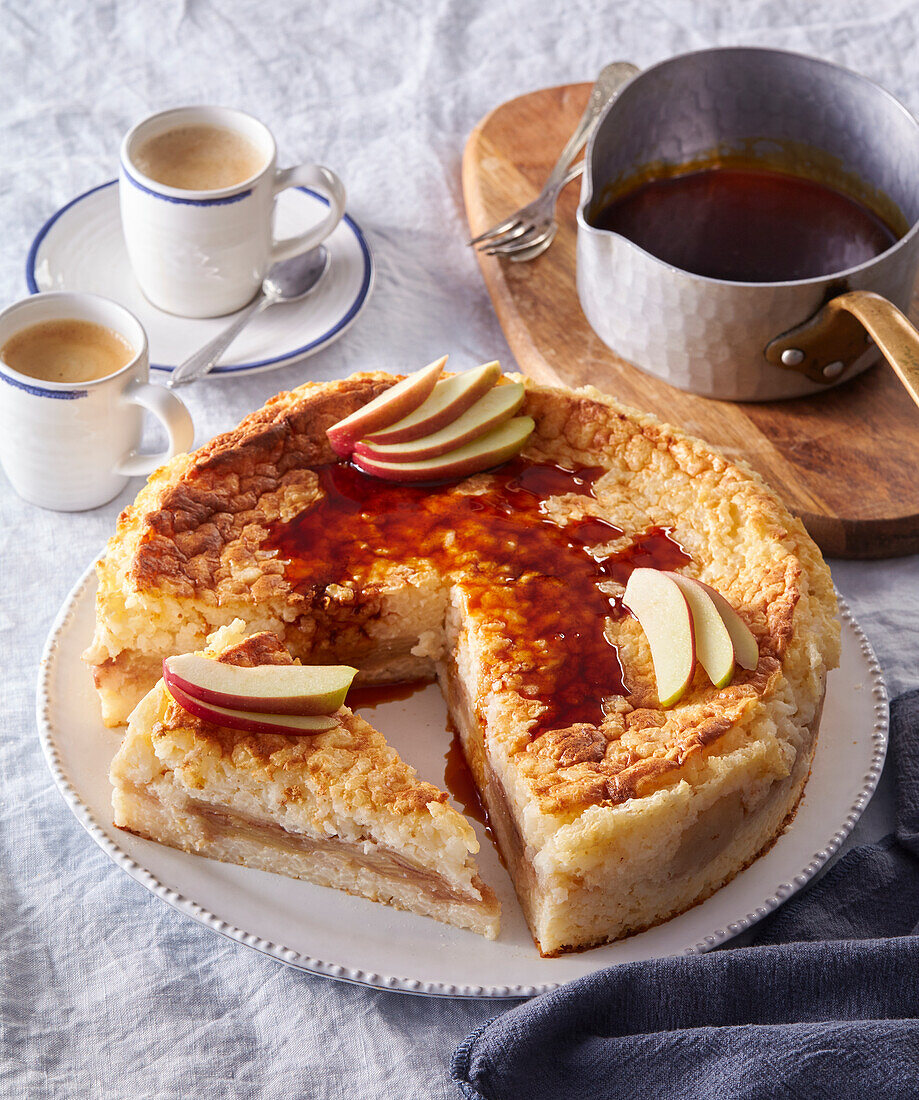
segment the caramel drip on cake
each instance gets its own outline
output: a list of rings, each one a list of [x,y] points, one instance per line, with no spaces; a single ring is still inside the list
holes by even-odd
[[[478,822],[484,826],[490,838],[494,841],[493,835],[485,808],[464,754],[460,736],[452,722],[448,719],[446,729],[451,738],[448,750],[445,754],[444,785],[465,816]]]
[[[380,705],[407,700],[417,693],[425,690],[427,685],[423,682],[402,683],[350,686],[347,695],[347,704],[350,709],[355,712],[371,710]]]
[[[593,499],[593,485],[605,471],[600,466],[570,470],[517,458],[488,475],[483,493],[464,491],[463,481],[423,487],[384,482],[342,463],[317,468],[323,499],[288,523],[274,525],[263,548],[276,550],[288,563],[286,577],[297,590],[318,600],[327,585],[364,577],[374,559],[424,559],[465,590],[471,612],[511,616],[527,624],[526,637],[507,641],[516,665],[527,668],[528,695],[539,699],[546,708],[533,732],[581,723],[601,724],[603,698],[629,693],[616,647],[606,638],[606,622],[624,614],[619,599],[601,591],[600,582],[613,580],[624,584],[632,570],[642,565],[674,570],[691,559],[666,528],[654,528],[639,535],[625,548],[607,557],[593,549],[622,539],[623,530],[593,515],[557,524],[542,506],[548,498],[572,493]],[[527,652],[527,637],[540,643]]]

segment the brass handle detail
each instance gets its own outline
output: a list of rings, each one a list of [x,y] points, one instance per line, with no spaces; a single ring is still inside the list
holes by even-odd
[[[901,381],[915,403],[919,406],[919,332],[899,309],[886,299],[876,293],[865,291],[852,291],[830,301],[829,306],[848,311],[861,322]]]
[[[766,358],[776,365],[802,373],[812,380],[829,385],[839,380],[849,366],[866,351],[870,340],[874,341],[895,372],[915,403],[919,406],[919,332],[899,309],[879,294],[860,290],[847,292],[833,298],[807,321],[772,341],[765,350]]]

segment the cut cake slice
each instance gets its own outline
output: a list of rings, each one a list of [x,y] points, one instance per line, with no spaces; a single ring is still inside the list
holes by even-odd
[[[131,713],[126,736],[112,763],[114,825],[138,835],[189,852],[329,886],[495,938],[499,930],[500,906],[492,891],[480,880],[472,857],[480,848],[470,824],[448,804],[448,795],[418,777],[376,729],[344,706],[337,713],[341,726],[317,735],[256,734],[223,728],[189,714],[172,699],[161,679]],[[245,625],[238,619],[209,637],[205,655],[236,665],[290,664],[293,660],[276,635],[266,631],[246,637]]]

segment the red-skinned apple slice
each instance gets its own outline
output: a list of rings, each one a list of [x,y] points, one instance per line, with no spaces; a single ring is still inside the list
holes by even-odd
[[[413,441],[386,445],[362,440],[355,445],[354,453],[385,462],[418,461],[436,457],[472,441],[512,417],[519,409],[525,399],[525,390],[521,382],[495,386],[450,424],[436,432]]]
[[[222,727],[256,733],[275,733],[299,735],[319,734],[340,725],[339,721],[333,716],[274,714],[267,714],[222,707],[205,703],[188,695],[175,685],[166,681],[167,691],[180,706],[194,716]]]
[[[185,694],[208,704],[251,712],[303,715],[330,715],[342,705],[357,670],[349,666],[265,665],[243,667],[227,664],[198,654],[190,653],[166,658],[163,662],[163,674],[169,688],[174,685]]]
[[[682,591],[672,578],[654,569],[636,568],[629,578],[622,602],[635,616],[644,631],[650,647],[661,707],[671,707],[681,698],[692,679],[695,663],[695,643],[690,608]]]
[[[448,356],[443,356],[439,360],[399,381],[376,398],[328,429],[327,436],[332,447],[339,455],[346,456],[350,454],[356,441],[362,437],[397,422],[421,406],[432,393],[442,372]]]
[[[535,427],[533,419],[527,416],[510,419],[463,446],[433,458],[413,462],[397,463],[381,462],[363,455],[353,454],[352,459],[355,466],[367,473],[383,479],[401,482],[431,482],[463,477],[491,468],[505,461],[520,451]]]
[[[689,605],[692,618],[697,659],[716,688],[726,687],[732,680],[735,664],[735,654],[732,639],[723,618],[707,588],[694,579],[674,572],[666,572],[679,586]]]
[[[427,436],[441,429],[461,415],[496,384],[501,375],[499,362],[495,361],[439,381],[424,403],[398,421],[387,424],[384,429],[363,433],[364,441],[372,446],[407,442]]]
[[[752,670],[759,665],[759,647],[755,636],[747,625],[730,603],[720,592],[701,581],[696,581],[708,593],[720,614],[730,635],[734,648],[736,661],[743,669]]]

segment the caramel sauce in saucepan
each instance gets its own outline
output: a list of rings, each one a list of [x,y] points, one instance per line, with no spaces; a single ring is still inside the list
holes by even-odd
[[[870,261],[891,247],[902,235],[867,206],[832,186],[780,171],[763,168],[714,165],[648,180],[615,196],[589,219],[594,226],[618,233],[661,260],[681,270],[716,279],[746,282],[769,283],[825,276]]]
[[[603,593],[597,585],[611,579],[624,583],[638,565],[673,570],[691,559],[667,529],[653,528],[636,536],[624,549],[606,557],[594,548],[621,538],[623,532],[608,521],[589,516],[558,525],[541,508],[546,498],[572,492],[590,499],[603,468],[594,467],[571,470],[517,458],[490,473],[486,490],[475,494],[456,491],[459,483],[419,486],[391,483],[368,476],[343,462],[316,469],[323,498],[288,523],[275,524],[265,545],[287,561],[286,575],[293,587],[311,598],[320,599],[327,585],[365,576],[373,560],[398,560],[427,558],[444,576],[461,575],[470,608],[526,624],[525,630],[511,630],[506,653],[521,673],[527,695],[542,702],[546,708],[532,736],[545,728],[563,728],[578,722],[598,724],[603,720],[602,698],[629,693],[616,648],[605,636],[606,621],[624,614],[619,600]]]

